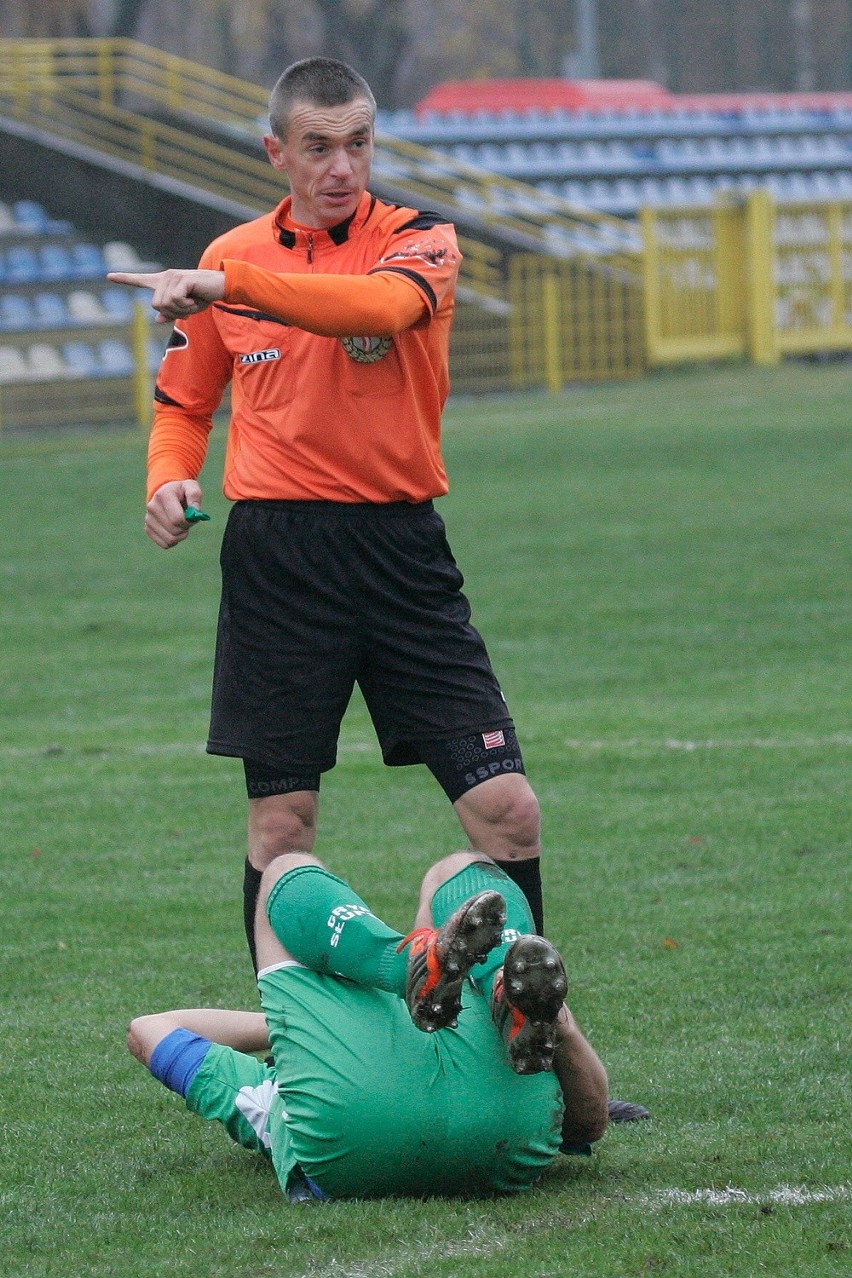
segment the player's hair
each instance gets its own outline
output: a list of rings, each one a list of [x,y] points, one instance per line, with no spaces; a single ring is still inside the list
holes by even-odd
[[[294,63],[283,72],[271,91],[269,102],[269,115],[271,130],[280,141],[286,138],[290,112],[294,102],[298,100],[325,107],[341,106],[362,98],[369,104],[373,117],[376,111],[375,99],[367,81],[347,63],[324,57],[310,57]]]

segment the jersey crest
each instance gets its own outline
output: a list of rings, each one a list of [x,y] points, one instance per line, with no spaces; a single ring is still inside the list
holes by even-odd
[[[386,355],[392,346],[392,339],[388,337],[377,337],[363,336],[361,337],[345,337],[340,339],[343,348],[349,357],[358,363],[367,364],[375,363]]]

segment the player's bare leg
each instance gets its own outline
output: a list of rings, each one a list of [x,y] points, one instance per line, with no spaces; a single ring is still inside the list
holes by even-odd
[[[454,802],[454,809],[473,849],[490,857],[499,863],[530,859],[541,855],[539,803],[526,777],[522,773],[513,773],[495,777],[474,786]]]
[[[490,856],[523,892],[531,909],[535,931],[543,933],[544,925],[540,868],[541,845],[539,804],[530,784],[522,773],[515,772],[490,778],[467,791],[454,802],[454,808],[473,850]]]
[[[292,852],[311,852],[315,843],[319,800],[317,791],[296,791],[290,793],[250,799],[248,819],[248,858],[253,867],[262,872],[277,856]]]
[[[277,856],[295,851],[310,853],[315,842],[319,799],[318,792],[306,790],[249,799],[248,828],[248,852],[244,868],[243,903],[245,932],[254,969],[258,971],[254,926],[262,874]]]

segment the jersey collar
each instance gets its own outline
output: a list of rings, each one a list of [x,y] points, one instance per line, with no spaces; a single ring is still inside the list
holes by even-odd
[[[294,249],[310,237],[313,247],[318,248],[324,241],[330,245],[338,247],[346,242],[352,233],[367,221],[376,203],[376,198],[366,191],[353,214],[343,221],[329,228],[305,228],[293,222],[290,216],[291,197],[285,198],[275,211],[273,222],[273,233],[280,244],[289,249]]]

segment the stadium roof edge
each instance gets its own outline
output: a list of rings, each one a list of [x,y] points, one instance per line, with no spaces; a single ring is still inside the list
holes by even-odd
[[[433,114],[523,114],[558,110],[579,113],[663,113],[668,111],[680,113],[740,113],[767,111],[829,111],[840,108],[852,109],[852,91],[800,92],[775,92],[763,91],[681,94],[672,92],[656,82],[645,80],[588,80],[507,78],[444,82],[435,86],[413,109],[418,119]]]

